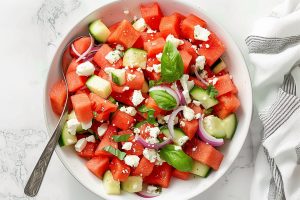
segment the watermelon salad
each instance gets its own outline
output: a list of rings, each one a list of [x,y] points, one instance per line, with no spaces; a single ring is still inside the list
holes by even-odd
[[[53,85],[49,95],[54,114],[61,115],[68,91],[71,100],[68,110],[68,118],[63,128],[59,143],[62,147],[71,146],[78,156],[86,160],[86,167],[103,182],[104,188],[108,194],[120,194],[121,190],[139,195],[146,198],[159,195],[163,188],[168,188],[172,182],[173,177],[187,181],[194,176],[207,177],[211,170],[218,170],[223,160],[223,154],[218,148],[233,137],[237,124],[236,112],[240,105],[237,95],[238,91],[228,70],[226,64],[221,58],[226,48],[215,33],[209,30],[206,22],[193,14],[183,15],[177,12],[168,16],[164,16],[158,3],[140,5],[141,17],[130,17],[130,11],[124,11],[125,19],[110,26],[98,19],[89,24],[89,35],[79,37],[72,41],[70,48],[72,59],[68,66],[66,77],[68,90],[62,79]]]

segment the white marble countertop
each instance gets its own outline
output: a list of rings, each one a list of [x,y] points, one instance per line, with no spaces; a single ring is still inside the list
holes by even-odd
[[[42,105],[45,79],[50,60],[59,42],[69,29],[79,20],[95,8],[102,4],[106,0],[29,0],[23,1],[12,0],[0,2],[0,21],[1,29],[0,33],[1,77],[0,91],[2,91],[0,109],[2,114],[0,128],[0,200],[23,200],[32,199],[23,194],[24,185],[48,138],[46,132]],[[225,27],[239,45],[247,60],[247,50],[244,44],[244,40],[247,34],[251,30],[254,20],[268,13],[280,0],[197,0],[200,6]],[[239,156],[227,173],[212,187],[202,195],[194,199],[248,200],[249,189],[253,172],[253,146],[249,135]],[[56,155],[54,154],[39,194],[34,200],[79,200],[84,199],[95,200],[99,198],[82,187],[69,173],[63,166]]]

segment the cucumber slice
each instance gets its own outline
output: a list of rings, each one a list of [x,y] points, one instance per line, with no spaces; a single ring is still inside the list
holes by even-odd
[[[146,68],[147,56],[147,52],[143,50],[134,48],[129,48],[125,53],[123,59],[123,66],[128,67],[132,67],[145,69]]]
[[[94,21],[89,25],[89,31],[94,38],[99,42],[103,42],[102,43],[106,42],[106,41],[109,36],[111,32],[110,31],[104,23],[99,19]]]
[[[115,70],[111,72],[112,77],[112,81],[118,85],[120,85],[120,86],[125,84],[126,81],[125,76],[125,70],[121,69],[115,69]]]
[[[111,94],[112,90],[110,82],[96,75],[93,75],[87,80],[86,85],[89,89],[92,92],[96,94],[105,99]]]
[[[223,121],[219,118],[215,116],[211,115],[209,115],[203,119],[203,124],[204,128],[207,132],[208,133],[214,137],[219,138],[225,138],[226,134],[226,132],[223,126]]]
[[[127,192],[132,193],[138,192],[142,191],[143,187],[143,180],[141,176],[129,176],[125,181],[121,183],[122,189]]]
[[[207,91],[207,90],[201,88],[196,86],[195,85],[191,91],[190,92],[190,96],[191,94],[192,98],[200,102],[202,106],[206,109],[207,109],[214,106],[214,105],[218,104],[218,100],[214,98],[210,97]]]
[[[184,132],[179,128],[174,128],[174,135],[173,139],[172,139],[175,144],[179,146],[181,146],[189,139],[188,136],[186,136]],[[171,136],[168,128],[167,127],[163,127],[162,126],[161,131],[167,138],[171,138]]]
[[[107,170],[109,171],[106,171],[103,177],[103,182],[104,188],[107,194],[111,194],[116,195],[120,194],[120,181],[118,181],[114,180],[112,175],[111,171]]]
[[[190,172],[193,174],[197,175],[201,177],[207,177],[210,171],[210,167],[204,164],[194,160],[193,164],[192,169]]]
[[[77,137],[75,135],[71,135],[68,131],[67,123],[65,123],[60,137],[59,140],[59,145],[62,146],[67,146],[75,144],[77,141]]]
[[[212,71],[216,74],[217,74],[223,70],[227,67],[224,61],[220,58],[213,64],[214,65],[210,68],[212,68]]]
[[[235,115],[234,113],[230,115],[224,119],[223,119],[222,123],[223,121],[223,127],[226,133],[226,134],[225,138],[227,139],[231,139],[233,136],[236,130],[236,129],[238,122],[236,115],[236,113]]]
[[[67,121],[68,120],[73,119],[77,119],[76,115],[74,110],[72,110],[68,115]],[[76,133],[81,132],[85,130],[83,129],[81,124],[77,127],[76,132],[78,132]]]

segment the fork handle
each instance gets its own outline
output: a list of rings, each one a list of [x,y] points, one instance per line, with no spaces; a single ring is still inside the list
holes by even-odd
[[[36,196],[40,188],[42,182],[49,163],[54,151],[59,138],[61,134],[62,126],[62,121],[64,121],[65,120],[60,120],[60,122],[54,131],[54,132],[44,150],[35,166],[29,179],[25,187],[24,192],[28,196],[32,197]]]

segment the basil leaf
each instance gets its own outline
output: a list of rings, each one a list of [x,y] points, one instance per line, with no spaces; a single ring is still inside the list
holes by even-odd
[[[149,83],[149,88],[159,85],[163,83],[162,80],[156,80],[158,81],[152,80],[150,80]]]
[[[180,79],[183,74],[184,70],[184,67],[182,59],[180,54],[177,49],[172,43],[168,41],[165,45],[164,48],[161,60],[161,79],[163,82],[167,82],[170,83]]]
[[[218,94],[218,92],[213,85],[209,85],[206,90],[207,90],[208,93],[210,97],[215,98]]]
[[[152,91],[149,93],[150,95],[154,100],[158,106],[159,107],[164,110],[173,110],[177,105],[176,99],[171,95],[167,92],[163,90],[154,90],[156,91]]]
[[[143,113],[147,113],[147,120],[150,124],[154,124],[156,123],[155,116],[154,117],[155,110],[153,108],[149,108],[144,105],[143,105],[137,109],[139,110],[139,111]]]
[[[191,171],[192,169],[193,163],[193,159],[186,154],[181,150],[175,150],[175,145],[167,145],[161,149],[159,153],[160,157],[167,162],[167,163],[175,168],[180,171],[187,172]]]
[[[115,84],[120,85],[119,77],[117,77],[113,72],[112,74],[111,72],[112,80]]]
[[[115,142],[124,142],[128,141],[128,140],[130,136],[130,134],[124,134],[122,135],[113,135],[112,137]]]
[[[126,153],[114,148],[111,146],[105,146],[103,149],[103,150],[108,152],[114,155],[120,159],[121,160],[123,160],[125,158],[126,154]]]
[[[141,121],[135,124],[134,127],[135,128],[139,128],[143,125],[147,123],[147,120],[143,120],[145,121]]]

